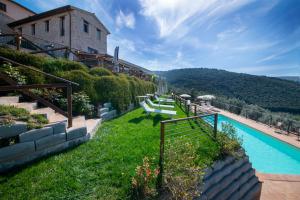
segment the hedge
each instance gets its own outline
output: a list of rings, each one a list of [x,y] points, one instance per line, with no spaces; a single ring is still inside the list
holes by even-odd
[[[136,96],[155,92],[156,88],[154,83],[147,81],[141,80],[135,77],[130,77],[124,74],[115,75],[105,68],[94,68],[90,69],[81,63],[70,61],[63,59],[56,59],[34,55],[9,49],[0,48],[0,55],[4,56],[17,62],[35,67],[44,71],[75,82],[79,84],[79,87],[73,86],[73,92],[85,92],[91,100],[92,104],[97,105],[100,103],[111,102],[114,108],[115,108],[119,111],[125,111],[130,103],[137,103],[137,99]],[[27,77],[27,83],[37,83],[54,82],[45,79],[45,77],[35,72],[20,69],[20,72]]]
[[[89,72],[91,75],[100,76],[112,76],[113,74],[112,72],[107,69],[99,67],[94,67],[96,68],[92,68]]]
[[[61,71],[78,70],[82,70],[88,72],[88,68],[84,65],[78,62],[71,61],[64,59],[56,59],[39,55],[35,55],[19,51],[11,50],[13,49],[1,48],[0,46],[0,55],[20,63],[26,65],[32,66],[44,71],[44,72],[56,74],[56,73]]]

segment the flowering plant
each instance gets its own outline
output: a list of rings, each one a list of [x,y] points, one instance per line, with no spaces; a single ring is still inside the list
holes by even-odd
[[[132,179],[132,193],[134,198],[137,199],[146,199],[155,195],[156,193],[154,188],[156,179],[159,173],[159,168],[151,169],[150,162],[148,157],[144,157],[142,165],[136,167],[135,174],[135,175]]]

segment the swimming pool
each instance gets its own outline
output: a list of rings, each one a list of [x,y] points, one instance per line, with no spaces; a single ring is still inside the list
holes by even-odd
[[[273,137],[263,133],[246,125],[236,121],[223,115],[219,115],[218,120],[218,129],[221,130],[221,124],[226,122],[232,124],[236,129],[238,137],[242,138],[243,142],[242,146],[243,146],[253,166],[258,172],[276,174],[289,174],[300,175],[300,149],[279,140]]]

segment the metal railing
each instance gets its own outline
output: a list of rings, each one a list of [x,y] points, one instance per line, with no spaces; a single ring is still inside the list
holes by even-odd
[[[164,162],[165,150],[166,146],[174,144],[174,140],[182,140],[185,138],[194,140],[198,137],[202,135],[207,133],[208,128],[212,134],[211,137],[215,139],[217,135],[218,114],[198,115],[189,117],[176,119],[161,121],[160,124],[160,152],[159,161],[160,173],[158,177],[158,187],[162,187],[164,168]]]
[[[14,46],[18,51],[22,48],[30,51],[31,54],[38,54],[43,53],[48,55],[54,58],[68,58],[70,54],[75,55],[73,56],[77,57],[77,53],[75,53],[79,50],[74,49],[70,49],[68,46],[57,43],[39,38],[38,37],[24,34],[20,34],[14,33],[12,34],[0,34],[0,45],[9,46]]]
[[[14,80],[8,76],[2,73],[0,73],[0,78],[2,79],[10,85],[8,86],[0,86],[0,91],[4,91],[17,90],[30,97],[36,100],[42,104],[46,106],[51,108],[57,112],[67,117],[68,119],[68,127],[72,127],[72,118],[73,120],[72,113],[72,85],[77,86],[79,86],[79,84],[50,74],[44,72],[37,69],[33,67],[27,66],[9,59],[2,56],[0,56],[0,62],[2,63],[7,62],[5,63],[10,63],[14,66],[25,68],[26,70],[30,70],[45,76],[45,77],[52,78],[60,82],[56,83],[44,84],[39,84],[21,85],[17,83],[18,82]],[[67,112],[64,111],[50,102],[39,96],[30,91],[30,89],[41,89],[44,88],[64,88],[66,89],[67,99]]]

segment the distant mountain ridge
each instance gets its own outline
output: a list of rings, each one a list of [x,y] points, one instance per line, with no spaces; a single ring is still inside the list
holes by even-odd
[[[191,68],[187,69],[182,69],[166,71],[160,71],[156,73],[165,77],[168,82],[173,88],[188,89],[192,89],[199,91],[241,99],[250,104],[255,104],[273,111],[278,111],[296,113],[300,114],[300,84],[278,78],[262,76],[258,76],[240,73],[236,73],[223,70],[202,68]]]
[[[298,82],[300,83],[300,76],[279,76],[278,78],[282,79],[287,80]]]

